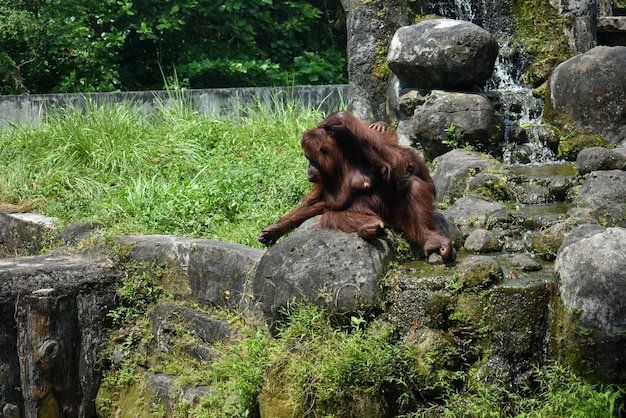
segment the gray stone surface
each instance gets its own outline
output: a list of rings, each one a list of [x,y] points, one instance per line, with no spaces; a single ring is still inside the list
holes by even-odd
[[[498,241],[496,236],[492,231],[481,229],[473,230],[466,239],[464,245],[465,249],[469,252],[476,253],[497,252],[501,250],[502,246]]]
[[[581,150],[577,155],[576,164],[579,174],[583,175],[599,170],[612,170],[617,169],[622,170],[626,170],[626,148],[613,148],[592,147]]]
[[[398,78],[403,86],[415,88],[472,91],[481,86],[492,75],[498,52],[498,45],[495,39],[489,32],[470,22],[450,19],[431,19],[409,26],[405,26],[397,30],[391,42],[387,59],[389,67]]]
[[[626,227],[626,171],[620,170],[604,170],[591,172],[585,180],[578,196],[574,199],[573,204],[579,207],[591,208],[593,210],[592,215],[596,218],[598,222],[606,226],[619,226]]]
[[[365,311],[376,306],[382,299],[379,281],[383,276],[394,252],[388,238],[382,237],[367,241],[360,238],[354,233],[350,234],[321,228],[317,225],[319,217],[309,220],[280,242],[269,249],[262,258],[258,266],[254,284],[254,297],[261,304],[263,312],[270,318],[278,316],[280,310],[295,300],[305,300],[327,307],[330,311],[340,313],[353,313],[359,311]]]
[[[441,155],[455,148],[470,147],[476,150],[489,150],[502,139],[504,130],[502,118],[498,116],[489,100],[483,95],[434,90],[424,98],[420,96],[416,100],[422,104],[416,105],[412,116],[399,122],[397,132],[401,143],[408,143],[422,150],[427,159],[431,159]]]
[[[626,357],[624,357],[624,346],[626,342],[626,258],[626,228],[607,228],[602,231],[595,228],[577,236],[578,240],[570,239],[567,245],[563,245],[556,258],[554,269],[559,278],[559,291],[564,306],[570,317],[564,328],[566,335],[560,341],[564,345],[565,355],[572,354],[583,357],[586,372],[603,381],[626,383]],[[589,338],[593,343],[589,344]]]
[[[561,63],[554,69],[550,78],[550,102],[556,112],[565,114],[579,130],[598,134],[611,143],[626,145],[626,70],[626,46],[598,46],[582,54],[577,55]]]
[[[497,169],[503,166],[497,160],[489,158],[477,152],[460,149],[456,149],[434,159],[432,165],[433,169],[432,176],[437,192],[436,201],[451,204],[457,199],[465,195],[472,177],[491,168]]]
[[[118,243],[130,246],[130,258],[135,261],[142,262],[173,262],[181,268],[187,279],[187,289],[184,283],[173,290],[177,295],[184,298],[191,297],[201,303],[212,306],[240,307],[246,303],[248,280],[264,251],[243,245],[213,240],[197,239],[164,235],[129,235],[117,239]]]
[[[508,208],[503,204],[485,201],[473,196],[466,196],[459,199],[444,212],[444,216],[453,224],[457,226],[463,235],[469,235],[473,230],[486,227],[488,222],[508,216]]]

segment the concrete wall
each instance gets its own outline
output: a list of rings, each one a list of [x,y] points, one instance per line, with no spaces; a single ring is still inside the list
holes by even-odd
[[[98,93],[0,96],[0,126],[11,124],[36,124],[47,114],[56,109],[69,106],[86,110],[93,107],[122,102],[128,102],[143,109],[144,113],[148,114],[156,112],[160,103],[166,105],[178,96],[184,97],[197,110],[202,114],[222,119],[246,113],[246,109],[259,105],[272,106],[278,102],[300,103],[306,106],[321,107],[326,113],[344,108],[344,101],[347,96],[348,85],[325,85],[317,86],[207,89],[179,92],[155,91]]]

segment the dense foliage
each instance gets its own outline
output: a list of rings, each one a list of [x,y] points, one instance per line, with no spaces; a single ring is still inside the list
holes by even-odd
[[[163,78],[175,74],[193,88],[335,83],[346,81],[345,34],[345,16],[338,0],[178,0],[159,1],[134,0],[0,0],[0,91],[4,94],[88,91],[139,90],[163,88]]]

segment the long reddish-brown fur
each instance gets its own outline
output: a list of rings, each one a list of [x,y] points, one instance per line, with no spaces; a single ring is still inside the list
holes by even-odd
[[[317,128],[305,132],[301,142],[303,150],[311,165],[309,169],[309,179],[315,181],[311,191],[296,208],[262,231],[258,240],[268,245],[275,243],[277,239],[313,216],[322,215],[320,222],[321,227],[348,232],[355,232],[363,238],[372,239],[387,226],[404,232],[409,239],[422,245],[425,256],[437,251],[446,261],[454,256],[451,239],[436,229],[433,212],[434,184],[422,156],[415,150],[399,145],[395,134],[369,125],[347,112],[335,112],[319,123]],[[365,181],[366,187],[360,187]]]

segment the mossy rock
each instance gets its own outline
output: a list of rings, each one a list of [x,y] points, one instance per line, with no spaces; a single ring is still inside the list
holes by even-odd
[[[472,256],[467,258],[458,266],[457,273],[457,281],[460,286],[465,289],[477,288],[480,289],[488,287],[494,284],[500,283],[503,279],[503,274],[501,266],[494,258],[486,256]]]
[[[540,257],[545,260],[550,261],[554,260],[561,245],[566,237],[576,226],[574,221],[568,220],[562,222],[558,222],[543,230],[532,240],[531,245],[532,250]]]
[[[564,138],[560,141],[558,153],[559,157],[563,158],[570,161],[575,161],[579,153],[584,149],[592,147],[606,147],[611,144],[599,135],[588,133],[578,133]]]
[[[407,364],[407,374],[410,378],[411,385],[419,389],[421,394],[428,397],[435,397],[445,393],[446,389],[454,386],[456,376],[455,371],[459,369],[461,356],[458,340],[450,334],[426,328],[422,328],[416,331],[407,342],[401,356],[403,361]]]

